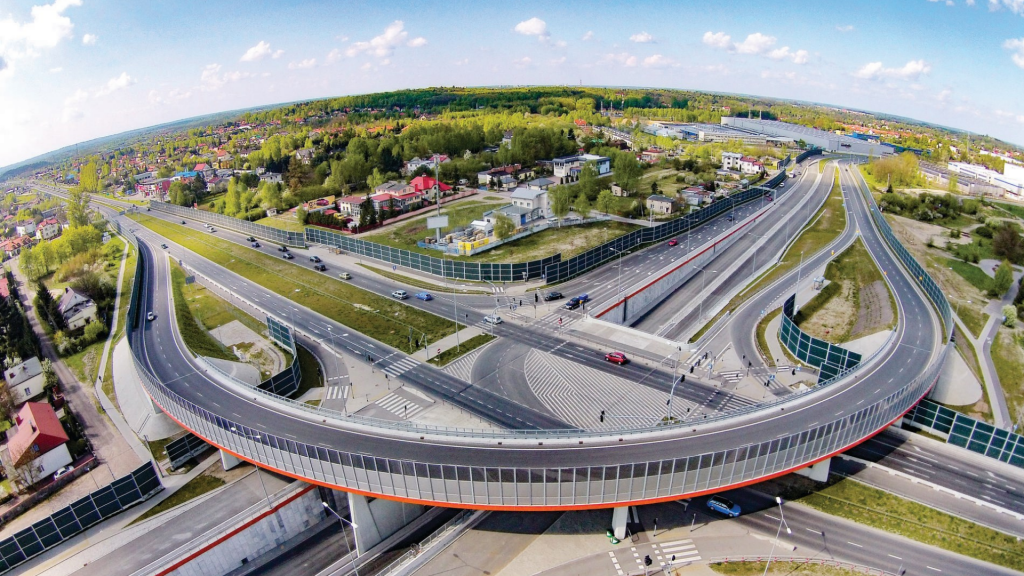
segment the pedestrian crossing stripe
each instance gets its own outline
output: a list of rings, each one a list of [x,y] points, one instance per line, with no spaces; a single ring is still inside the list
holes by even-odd
[[[406,418],[411,417],[423,409],[423,407],[405,398],[394,393],[390,393],[377,401],[376,405],[399,417]]]
[[[413,369],[421,363],[409,357],[405,357],[384,368],[383,371],[391,376],[397,377],[409,370]]]
[[[349,386],[329,386],[325,396],[325,400],[341,399],[348,398]]]

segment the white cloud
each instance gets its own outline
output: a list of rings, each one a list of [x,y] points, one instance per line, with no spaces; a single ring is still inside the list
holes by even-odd
[[[719,32],[713,33],[709,31],[703,35],[702,42],[707,45],[715,48],[724,49],[728,49],[732,46],[731,37],[723,32]]]
[[[874,62],[866,64],[856,71],[853,75],[858,78],[867,79],[892,78],[894,79],[915,80],[922,75],[930,72],[932,66],[923,60],[908,61],[902,68],[887,68],[883,66],[882,62]]]
[[[532,59],[528,56],[524,56],[524,57],[514,60],[513,59],[513,63],[516,67],[521,68],[529,67],[532,63]]]
[[[759,54],[771,48],[777,41],[775,37],[762,34],[759,32],[748,35],[746,39],[742,42],[734,45],[733,49],[737,52],[743,54]]]
[[[81,0],[56,0],[51,4],[33,6],[30,11],[31,19],[23,23],[15,21],[11,16],[0,20],[0,70],[11,67],[17,60],[38,56],[41,49],[53,48],[62,40],[71,37],[74,25],[68,17],[63,14],[70,6],[81,6]]]
[[[766,70],[761,72],[761,79],[772,79],[781,80],[796,81],[798,77],[795,72],[791,71],[784,72],[770,71]]]
[[[1024,0],[989,0],[989,9],[993,11],[999,10],[1001,8],[1005,8],[1018,15],[1024,15]]]
[[[643,59],[642,66],[646,68],[662,68],[679,65],[672,59],[664,56],[660,54],[654,54]]]
[[[341,60],[343,55],[339,49],[332,49],[326,57],[326,64],[332,64]]]
[[[969,6],[974,6],[975,4],[975,0],[966,0],[966,5]]]
[[[345,52],[346,56],[353,57],[363,52],[380,58],[389,58],[393,53],[395,48],[405,42],[408,34],[404,29],[404,22],[397,20],[387,26],[382,34],[377,36],[366,42],[353,42]]]
[[[550,65],[555,66],[560,65],[566,62],[567,58],[565,56],[561,56],[561,57],[550,60]]]
[[[360,68],[361,70],[366,71],[370,70],[373,66],[370,62],[365,62]]]
[[[840,26],[836,26],[836,30],[842,32],[846,33],[847,32],[851,32],[855,29],[853,25],[842,25]]]
[[[463,58],[465,59],[459,60],[454,62],[454,65],[458,66],[462,66],[467,64],[469,63],[469,59],[467,58]]]
[[[594,35],[593,31],[587,31],[580,40],[584,41],[588,41],[592,39]]]
[[[305,59],[298,62],[291,62],[287,65],[289,69],[304,69],[313,68],[316,64],[316,58],[308,58],[310,59]]]
[[[623,52],[615,54],[611,53],[605,55],[602,60],[602,63],[616,63],[626,67],[635,67],[638,63],[637,57],[627,53]]]
[[[162,95],[156,90],[150,90],[148,97],[149,102],[154,105],[164,105],[191,97],[192,93],[190,90],[184,90],[176,88],[169,91],[166,95]]]
[[[248,49],[239,60],[243,62],[250,62],[259,61],[269,56],[275,59],[279,58],[284,54],[284,50],[271,50],[270,44],[261,40],[258,44]]]
[[[427,45],[428,43],[427,39],[423,37],[417,37],[407,42],[407,46],[415,48],[421,47]]]
[[[237,71],[221,74],[222,65],[217,64],[209,64],[202,69],[199,89],[206,91],[212,91],[217,90],[230,82],[236,82],[240,80],[254,76],[253,73]],[[270,74],[264,74],[265,77]]]
[[[771,51],[767,55],[768,58],[776,60],[790,59],[797,64],[805,64],[808,59],[808,52],[804,50],[791,51],[788,45]]]
[[[98,36],[93,34],[85,34],[82,38],[82,45],[95,45],[98,40]]]
[[[633,42],[638,43],[651,43],[655,40],[653,36],[644,30],[643,32],[636,34],[631,35],[629,39]]]
[[[53,67],[55,68],[50,68],[49,71],[51,73],[59,73],[63,71],[63,67]],[[0,65],[0,69],[4,68]]]
[[[1024,37],[1017,39],[1009,39],[1004,42],[1002,46],[1005,49],[1013,51],[1011,57],[1013,62],[1020,68],[1024,69]]]
[[[65,99],[65,106],[70,106],[82,102],[88,98],[88,93],[81,89],[77,89],[75,93]]]
[[[542,40],[546,39],[549,35],[547,28],[546,22],[536,17],[533,17],[528,20],[523,21],[519,23],[514,27],[514,31],[520,34],[530,36],[537,36]]]
[[[95,94],[97,97],[104,96],[128,87],[137,83],[137,80],[128,75],[126,72],[122,72],[119,76],[112,78],[100,89]]]
[[[65,107],[62,113],[62,121],[65,123],[80,119],[85,115],[81,110],[76,107]]]

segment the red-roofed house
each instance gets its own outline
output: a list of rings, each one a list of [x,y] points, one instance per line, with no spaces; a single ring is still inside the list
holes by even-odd
[[[739,162],[740,171],[745,174],[759,174],[765,171],[764,164],[755,158],[747,156],[743,156]]]
[[[26,470],[26,482],[30,485],[52,474],[58,469],[71,463],[72,459],[66,444],[69,439],[50,404],[39,402],[28,402],[21,408],[15,419],[17,430],[10,438],[8,445],[8,451],[13,467]]]
[[[6,275],[2,275],[0,278],[0,299],[9,301],[11,296],[10,290],[9,281]]]
[[[60,235],[62,228],[61,223],[55,218],[48,218],[37,224],[36,235],[37,239],[44,240],[49,240]]]
[[[6,257],[12,257],[17,256],[22,248],[33,245],[35,239],[31,236],[17,236],[0,241],[0,249]]]
[[[339,212],[346,214],[346,213],[354,217],[358,217],[360,214],[360,205],[364,200],[365,198],[361,196],[345,196],[337,200],[336,204]]]
[[[442,195],[443,195],[447,192],[451,191],[451,187],[431,177],[421,175],[411,180],[410,184],[416,192],[427,193],[431,195],[436,194],[438,186]]]

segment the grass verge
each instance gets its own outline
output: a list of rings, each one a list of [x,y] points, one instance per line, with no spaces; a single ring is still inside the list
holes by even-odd
[[[401,350],[409,352],[416,350],[415,342],[422,334],[432,343],[454,332],[453,324],[448,320],[330,278],[322,274],[242,246],[145,215],[133,215],[134,219],[164,237],[265,288],[379,341]],[[414,342],[410,346],[410,333]]]
[[[976,265],[958,260],[947,258],[944,263],[956,273],[966,280],[973,286],[986,293],[991,287],[993,280],[983,271]]]
[[[781,307],[770,312],[766,315],[757,323],[756,330],[756,339],[760,354],[765,359],[768,366],[775,366],[776,364],[767,343],[767,325],[783,311]]]
[[[989,315],[983,311],[979,311],[970,305],[962,306],[957,309],[957,301],[952,303],[957,315],[973,335],[976,338],[980,336],[988,319]]]
[[[300,365],[301,379],[299,387],[293,396],[299,398],[308,391],[314,388],[322,387],[324,384],[319,362],[313,354],[304,347],[297,345],[296,348]]]
[[[778,264],[750,283],[745,290],[736,296],[716,315],[707,322],[689,341],[694,342],[724,314],[737,308],[748,298],[779,279],[799,265],[801,254],[808,255],[816,252],[837,238],[846,227],[846,214],[837,172],[835,172],[832,190],[822,207],[808,225],[804,227],[790,247],[783,255]]]
[[[407,276],[373,266],[363,263],[359,263],[359,265],[375,274],[406,284],[434,292],[445,293],[452,293],[476,295],[490,295],[490,291],[466,289],[457,289],[436,284],[416,278]]]
[[[984,380],[981,373],[980,363],[975,348],[969,339],[963,334],[958,325],[954,324],[955,347],[967,365],[969,369],[981,385],[983,394],[982,399],[973,405],[963,406],[946,405],[950,408],[961,412],[968,416],[991,423],[993,419],[991,407],[991,401],[988,395],[988,388],[983,384]]]
[[[224,485],[225,481],[217,477],[204,474],[201,474],[184,485],[174,493],[134,520],[129,526],[138,523],[165,511],[175,507]]]
[[[808,494],[795,494],[800,502],[826,513],[879,529],[960,554],[1017,570],[1024,570],[1024,543],[1012,536],[974,523],[849,479],[843,479],[833,476],[825,486],[814,486]]]
[[[863,574],[863,572],[845,568],[815,564],[807,564],[800,562],[780,561],[776,560],[771,562],[770,569],[766,562],[744,562],[712,563],[707,566],[716,573],[734,576],[761,576],[765,574],[772,576],[853,576]]]
[[[201,326],[191,309],[184,293],[186,276],[184,270],[175,263],[171,263],[171,273],[174,307],[179,331],[183,340],[192,353],[196,355],[232,361],[238,361],[237,357],[229,352]]]
[[[991,347],[991,358],[1005,396],[1010,417],[1017,423],[1021,425],[1024,415],[1024,352],[1021,348],[1020,342],[1021,334],[1008,328],[1000,327],[993,341]]]
[[[430,359],[429,362],[434,365],[441,367],[475,349],[483,346],[497,338],[488,334],[479,334],[461,343],[457,352],[455,347],[446,350]]]

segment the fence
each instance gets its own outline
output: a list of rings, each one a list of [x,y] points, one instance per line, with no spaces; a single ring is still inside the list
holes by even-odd
[[[280,396],[289,397],[299,389],[301,382],[301,372],[299,359],[290,328],[272,317],[268,316],[266,320],[270,336],[283,347],[292,353],[292,363],[284,370],[272,376],[259,384],[258,388]]]
[[[235,218],[217,213],[151,200],[150,209],[172,214],[179,217],[201,221],[280,244],[298,247],[305,247],[305,235],[301,232],[287,231]]]
[[[177,469],[194,457],[199,455],[206,451],[212,447],[200,438],[191,433],[188,433],[182,437],[169,443],[165,447],[165,451],[169,459],[171,469]]]
[[[392,576],[398,573],[424,552],[432,547],[440,540],[457,530],[473,517],[473,510],[463,510],[456,515],[422,541],[390,563],[381,570],[377,572],[375,576]]]
[[[820,155],[822,154],[822,150],[818,148],[813,148],[802,153],[795,158],[795,163],[799,163],[813,156]]]
[[[116,514],[137,503],[144,501],[164,488],[151,461],[144,464],[130,474],[115,480],[111,484],[93,492],[64,508],[5,539],[0,542],[0,574],[5,572],[52,547],[76,535],[91,526]]]
[[[904,416],[904,423],[917,428],[923,428],[936,434],[947,438],[947,443],[962,447],[979,454],[1010,464],[1019,468],[1024,468],[1024,436],[998,428],[990,424],[970,417],[928,399],[924,399]]]
[[[825,341],[813,337],[800,330],[793,320],[795,313],[795,293],[784,302],[782,312],[782,321],[780,325],[779,334],[780,341],[790,350],[798,360],[819,369],[819,382],[829,381],[839,374],[855,367],[861,362],[861,355]]]

